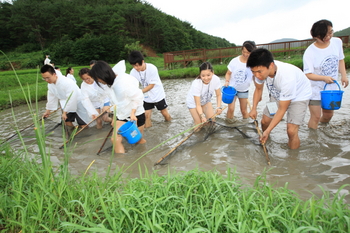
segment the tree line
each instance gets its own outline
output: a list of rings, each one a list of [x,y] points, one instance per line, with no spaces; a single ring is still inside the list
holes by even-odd
[[[0,2],[0,23],[3,27],[0,31],[0,49],[4,51],[16,51],[24,53],[42,50],[43,54],[49,54],[62,64],[83,64],[92,59],[102,59],[108,62],[115,62],[120,59],[124,59],[127,53],[126,45],[132,44],[137,41],[154,49],[157,53],[198,48],[214,48],[236,46],[225,39],[206,34],[197,30],[188,22],[182,21],[172,16],[165,14],[148,3],[140,0],[19,0]]]

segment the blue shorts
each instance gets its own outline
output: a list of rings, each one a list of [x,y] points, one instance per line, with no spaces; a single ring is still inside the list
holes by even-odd
[[[110,102],[108,101],[109,102],[105,102],[103,106],[110,106]]]
[[[237,91],[237,97],[240,99],[248,99],[249,93],[249,91],[241,92]]]

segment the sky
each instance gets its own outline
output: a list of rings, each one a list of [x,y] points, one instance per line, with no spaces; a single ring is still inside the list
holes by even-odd
[[[290,38],[301,40],[311,38],[310,31],[313,23],[321,19],[327,19],[332,22],[334,31],[340,31],[350,26],[349,0],[239,0],[172,0],[144,0],[163,12],[170,15],[174,16],[180,20],[189,22],[194,28],[207,34],[223,38],[237,45],[242,45],[244,41],[251,40],[258,44],[269,43],[277,39]]]

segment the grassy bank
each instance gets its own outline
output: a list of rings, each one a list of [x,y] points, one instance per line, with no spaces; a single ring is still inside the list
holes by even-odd
[[[1,232],[148,232],[350,232],[350,212],[349,207],[339,195],[332,197],[326,191],[321,198],[313,197],[305,201],[301,200],[294,192],[288,189],[287,185],[283,188],[274,188],[268,184],[264,178],[259,175],[253,187],[242,185],[237,175],[233,171],[227,170],[227,176],[223,176],[214,171],[206,172],[197,170],[181,173],[169,174],[165,176],[140,172],[140,178],[132,179],[121,178],[122,170],[104,177],[100,177],[95,173],[78,177],[72,177],[67,171],[68,164],[61,166],[60,171],[55,172],[48,160],[46,166],[40,164],[23,156],[14,155],[6,148],[6,155],[1,155],[0,160],[1,165],[0,170],[0,226]]]
[[[29,97],[31,101],[46,99],[47,83],[41,79],[41,77],[39,69],[41,65],[37,65],[37,68],[33,69],[1,71],[0,74],[0,109],[8,108],[12,106],[17,106],[26,102],[25,100],[20,86],[18,80],[19,79],[26,90],[36,94]],[[164,63],[160,53],[159,57],[146,57],[145,60],[157,66],[159,70],[159,74],[162,79],[193,78],[198,76],[198,65],[194,63],[194,67],[181,68],[170,70],[164,69]],[[279,60],[290,63],[302,68],[302,55],[300,54],[292,57],[276,57],[276,60]],[[226,59],[223,64],[217,64],[216,61],[208,61],[213,63],[215,74],[220,76],[224,76],[227,70],[227,64],[231,59]],[[78,75],[79,70],[84,67],[88,67],[87,65],[85,66],[72,66],[75,70],[75,77],[79,86],[80,86],[81,81]],[[344,51],[346,55],[345,59],[346,67],[350,69],[350,50],[349,48]],[[61,72],[65,75],[66,66],[62,66],[55,64],[61,67]],[[132,69],[131,65],[127,63],[127,73]],[[23,54],[23,59],[28,59]],[[15,57],[12,59],[21,59]],[[3,55],[0,59],[4,59]],[[35,91],[38,86],[37,92]],[[37,64],[43,63],[41,62]]]

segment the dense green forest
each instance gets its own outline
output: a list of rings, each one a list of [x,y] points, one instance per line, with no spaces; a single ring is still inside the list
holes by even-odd
[[[22,53],[40,51],[44,54],[50,54],[59,64],[83,64],[92,59],[102,59],[112,63],[125,57],[128,48],[138,41],[143,45],[150,47],[158,53],[180,50],[199,48],[214,48],[234,46],[225,39],[206,34],[195,29],[189,22],[185,22],[162,12],[145,1],[136,0],[46,0],[15,0],[0,3],[0,23],[2,27],[0,31],[0,50],[7,52],[15,51]],[[35,60],[34,64],[38,64]]]

